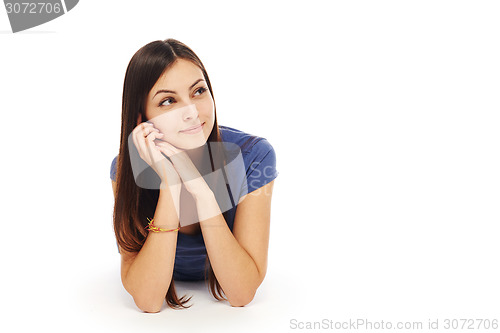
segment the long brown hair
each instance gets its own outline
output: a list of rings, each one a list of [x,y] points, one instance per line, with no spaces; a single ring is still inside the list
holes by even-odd
[[[136,52],[130,61],[127,68],[124,82],[122,102],[122,114],[120,147],[117,162],[116,181],[117,185],[113,216],[114,230],[118,245],[127,252],[139,252],[145,242],[148,232],[145,228],[147,224],[147,217],[154,215],[159,195],[159,189],[148,189],[137,186],[134,177],[130,158],[131,154],[138,154],[137,149],[132,145],[129,151],[128,138],[135,126],[140,113],[144,122],[146,120],[145,112],[147,95],[162,74],[166,70],[178,59],[189,60],[200,68],[212,97],[214,96],[208,75],[202,62],[188,46],[174,39],[152,42],[144,46]],[[208,274],[208,287],[213,296],[218,300],[224,300],[223,291],[216,278],[207,255],[205,267],[205,281]],[[192,298],[185,295],[179,298],[176,293],[173,276],[165,298],[168,306],[172,308],[187,308],[186,303]],[[207,141],[214,142],[221,142],[220,134],[215,113],[214,126]],[[223,215],[227,222],[227,211]],[[218,165],[224,161],[219,161]]]

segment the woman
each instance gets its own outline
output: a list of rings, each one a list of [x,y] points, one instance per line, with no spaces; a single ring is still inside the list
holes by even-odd
[[[177,296],[173,280],[208,280],[210,291],[217,300],[225,299],[233,306],[244,306],[252,300],[266,273],[269,234],[271,197],[274,180],[277,176],[275,152],[267,140],[235,129],[217,124],[212,88],[203,64],[191,49],[176,39],[150,42],[135,53],[128,66],[124,82],[120,149],[111,166],[111,176],[115,200],[113,217],[115,234],[121,258],[121,276],[124,287],[132,296],[137,306],[145,312],[159,312],[165,299],[171,308],[185,307],[190,298]],[[228,145],[240,149],[241,167],[228,168],[230,160],[237,161],[229,152]],[[222,197],[231,199],[231,203],[225,208]]]

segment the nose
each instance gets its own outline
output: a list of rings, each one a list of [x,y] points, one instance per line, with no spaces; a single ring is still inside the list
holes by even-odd
[[[191,104],[191,105],[186,106],[183,111],[183,120],[186,121],[198,118],[199,113],[198,112],[196,107],[195,104]]]

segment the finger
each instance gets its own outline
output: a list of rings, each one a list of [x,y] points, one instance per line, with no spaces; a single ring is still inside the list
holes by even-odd
[[[139,151],[139,154],[146,152],[147,148],[147,144],[145,138],[146,137],[151,133],[156,133],[160,132],[151,125],[147,123],[142,123],[141,125],[137,127],[134,131],[135,131],[133,138],[136,145]]]
[[[176,154],[181,152],[184,150],[181,150],[176,147],[170,143],[166,141],[160,140],[159,140],[158,144],[167,148],[172,151],[173,154]]]
[[[144,129],[146,125],[143,123],[140,124],[134,128],[131,134],[134,144],[138,150],[140,149],[139,142],[139,141],[137,138],[139,134]]]
[[[142,130],[149,127],[154,127],[152,123],[145,122],[140,124],[139,124],[134,128],[135,129],[131,132],[135,135]]]
[[[144,125],[142,124],[138,124],[133,130],[130,135],[132,138],[134,144],[137,150],[139,151],[140,148],[138,143],[137,136],[138,133]]]
[[[169,157],[173,156],[175,154],[172,149],[171,149],[166,145],[166,142],[159,142],[161,143],[157,143],[156,146],[160,151]]]
[[[151,133],[147,135],[144,139],[145,144],[147,148],[147,151],[151,160],[154,161],[159,159],[157,158],[162,158],[162,157],[159,153],[154,141],[156,137],[162,137],[163,135],[164,134],[154,131],[151,132]]]
[[[135,130],[132,131],[132,135],[134,139],[138,142],[137,138],[143,137],[148,135],[151,131],[155,131],[159,132],[160,131],[152,126],[154,125],[147,123],[141,123],[140,125],[133,129]]]
[[[141,128],[139,128],[135,133],[134,137],[137,149],[141,158],[144,160],[146,160],[146,155],[144,155],[147,149],[146,144],[143,138],[143,132],[142,134],[143,129]]]
[[[144,123],[139,127],[138,131],[138,135],[146,136],[150,133],[154,131],[159,132],[159,130],[155,128],[154,127],[152,124],[148,124]]]
[[[159,132],[158,130],[154,130],[152,131],[151,131],[146,135],[145,140],[151,142],[151,143],[155,141],[158,137],[159,138],[163,137],[164,134]]]
[[[155,147],[155,141],[157,137],[162,137],[163,135],[163,133],[159,133],[155,131],[153,131],[147,135],[144,139],[145,143],[149,150]]]
[[[152,132],[145,138],[146,144],[149,150],[152,151],[154,150],[155,152],[158,151],[158,146],[157,148],[156,142],[158,141],[158,137],[163,137],[163,133],[153,132]]]
[[[163,147],[167,149],[173,154],[176,154],[176,150],[174,146],[168,142],[166,141],[161,140],[157,140],[156,144],[161,147]]]

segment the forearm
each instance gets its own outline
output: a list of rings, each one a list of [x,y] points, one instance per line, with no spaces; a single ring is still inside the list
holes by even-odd
[[[177,237],[177,232],[152,232],[150,231],[143,246],[134,259],[125,275],[123,283],[125,288],[133,297],[136,304],[142,309],[160,309],[170,284],[172,276],[176,251]],[[177,228],[179,224],[178,213],[179,196],[175,194],[173,196],[168,189],[161,189],[154,217],[154,224],[159,227],[171,229]]]
[[[200,223],[207,252],[210,262],[218,281],[221,286],[231,305],[238,306],[246,305],[253,297],[258,287],[263,280],[254,261],[246,251],[238,242],[227,225],[226,221],[221,213],[215,197],[212,193],[200,195],[196,200],[198,214],[200,217]]]

